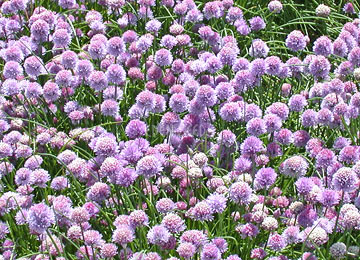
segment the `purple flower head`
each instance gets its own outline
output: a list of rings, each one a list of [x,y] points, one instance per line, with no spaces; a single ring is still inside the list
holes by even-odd
[[[110,156],[115,154],[118,148],[118,146],[115,138],[110,136],[102,136],[104,137],[99,137],[93,140],[93,150],[97,156],[98,155]]]
[[[206,200],[207,203],[210,207],[213,213],[221,213],[225,210],[227,201],[227,199],[224,195],[215,193],[209,195]]]
[[[76,66],[78,61],[78,57],[76,53],[72,51],[68,50],[69,51],[65,51],[61,56],[61,62],[65,69],[75,69]]]
[[[334,190],[328,189],[323,189],[317,196],[317,201],[321,203],[323,206],[328,207],[332,207],[338,204],[340,200],[340,197],[338,192]]]
[[[107,52],[115,57],[120,55],[125,52],[125,45],[123,39],[120,37],[116,36],[111,38],[107,41]]]
[[[25,71],[29,76],[36,77],[45,72],[45,69],[43,64],[40,58],[36,56],[31,56],[27,58],[26,57],[24,64]]]
[[[218,99],[223,100],[225,100],[234,95],[234,89],[231,83],[227,82],[221,82],[216,86],[215,91]]]
[[[110,179],[119,172],[122,168],[122,166],[119,160],[114,157],[107,157],[103,162],[100,167],[100,172],[105,176],[109,176],[110,178]]]
[[[148,110],[150,111],[155,108],[155,103],[154,94],[151,92],[147,90],[145,90],[141,92],[136,96],[136,103],[138,107],[144,110]]]
[[[187,242],[184,242],[180,243],[177,249],[178,250],[176,250],[180,257],[185,258],[183,259],[189,260],[195,255],[196,251],[196,246],[191,243]]]
[[[296,57],[292,57],[286,61],[286,66],[283,66],[282,68],[283,70],[287,68],[290,70],[292,76],[295,77],[301,77],[301,73],[303,73],[304,72],[303,63],[300,59]],[[282,75],[281,74],[286,71],[282,71],[279,76],[282,77]]]
[[[332,54],[333,52],[333,45],[330,39],[326,36],[320,36],[314,43],[313,50],[316,55],[321,55],[326,57]]]
[[[286,41],[286,47],[293,51],[299,51],[304,50],[307,44],[307,42],[305,37],[302,33],[301,31],[295,30],[294,30],[287,36]]]
[[[4,222],[0,221],[0,239],[4,239],[7,233],[8,235],[9,231],[10,233],[8,225]],[[5,242],[1,245],[5,246]]]
[[[251,168],[252,162],[247,158],[243,156],[242,156],[235,160],[234,165],[234,169],[239,172],[242,173],[244,173],[250,170]]]
[[[100,203],[106,199],[110,194],[110,188],[107,184],[99,182],[96,182],[95,184],[91,186],[87,194],[87,198],[96,202]]]
[[[197,89],[195,97],[198,101],[204,104],[205,106],[210,107],[216,104],[217,98],[215,92],[215,91],[211,86],[207,85],[202,85]]]
[[[269,49],[266,43],[260,39],[257,39],[253,40],[249,50],[249,54],[253,57],[258,58],[263,58],[267,57],[269,50]]]
[[[255,237],[259,234],[259,230],[257,226],[251,223],[246,223],[246,224],[238,226],[237,231],[241,234],[239,235],[243,238],[251,237],[249,238]]]
[[[172,49],[173,48],[177,45],[177,41],[175,37],[171,35],[166,35],[164,36],[163,36],[160,42],[160,45],[168,49]]]
[[[233,133],[229,130],[224,130],[220,132],[217,139],[217,143],[220,145],[224,145],[225,147],[229,147],[233,146],[236,142],[236,137],[234,133]]]
[[[345,148],[343,147],[349,146],[351,145],[351,141],[347,138],[341,136],[337,138],[336,139],[333,145],[334,150],[335,149],[340,149],[338,150]]]
[[[22,76],[23,74],[23,69],[19,63],[15,61],[10,61],[6,62],[3,68],[3,74],[6,79],[15,79],[19,76]]]
[[[219,51],[218,55],[217,55],[223,65],[227,65],[231,66],[235,63],[239,50],[235,48],[233,47],[235,46],[226,46],[226,45]]]
[[[212,243],[217,246],[217,247],[220,251],[220,253],[225,253],[228,249],[228,245],[227,241],[223,238],[219,237],[215,237],[217,238],[212,239]]]
[[[316,125],[318,120],[317,121],[318,114],[317,112],[311,109],[308,109],[304,111],[301,117],[301,121],[303,126],[305,127],[309,127],[314,126]]]
[[[349,2],[347,3],[343,6],[343,11],[348,14],[354,14],[355,12],[355,11],[354,7],[352,3]]]
[[[201,11],[196,8],[189,10],[186,15],[185,18],[186,21],[194,23],[201,22],[203,19],[203,15]]]
[[[148,21],[145,26],[145,29],[149,32],[157,33],[161,28],[162,24],[161,22],[155,19]]]
[[[149,243],[153,244],[158,245],[166,244],[169,240],[171,235],[167,229],[162,225],[156,225],[152,227],[147,234],[147,238]]]
[[[184,72],[184,65],[185,67],[183,60],[179,59],[177,59],[173,61],[171,68],[172,72],[176,74],[179,74]]]
[[[47,186],[46,182],[47,183],[50,179],[50,176],[46,170],[42,169],[35,169],[35,170],[31,172],[30,179],[29,183],[32,185],[37,186],[42,188],[46,188]]]
[[[52,36],[52,39],[55,45],[60,48],[64,48],[68,46],[70,44],[71,40],[71,36],[66,29],[56,29]],[[89,53],[91,49],[89,45]]]
[[[330,110],[326,108],[323,108],[318,111],[317,120],[319,124],[328,125],[329,125],[333,122],[334,118],[333,114]]]
[[[280,74],[281,72],[282,66],[283,66],[282,62],[280,58],[276,56],[270,56],[265,59],[266,68],[265,72],[270,75],[275,75],[275,76]]]
[[[61,70],[56,74],[55,78],[55,82],[60,86],[62,86],[69,87],[71,83],[72,75],[71,71],[69,70]]]
[[[81,224],[86,222],[90,220],[90,215],[88,211],[83,207],[76,207],[71,211],[70,218],[72,221],[78,224]]]
[[[261,248],[254,248],[253,250],[252,248],[251,254],[251,258],[256,259],[263,259],[265,258],[267,254],[265,250]],[[237,260],[239,259],[235,259],[233,260]]]
[[[264,120],[263,118],[266,127],[266,131],[269,133],[275,132],[275,131],[279,130],[282,126],[282,122],[280,118],[280,117],[275,114],[268,114],[264,116]]]
[[[333,43],[333,54],[341,57],[345,57],[348,54],[349,50],[345,41],[340,38],[337,38]]]
[[[107,78],[109,82],[114,84],[117,85],[122,85],[125,81],[126,77],[126,73],[122,66],[118,64],[111,64],[107,69],[106,73],[105,73]]]
[[[224,12],[224,8],[221,1],[213,1],[211,2],[206,3],[203,9],[204,17],[208,20],[212,18],[219,18],[223,16]]]
[[[236,60],[234,64],[233,63],[232,70],[235,72],[237,72],[241,70],[245,70],[249,69],[250,63],[246,58],[240,58],[236,59]]]
[[[179,115],[175,113],[171,112],[168,112],[163,115],[158,127],[158,130],[160,134],[165,135],[176,130],[180,125],[181,121]]]
[[[202,202],[198,202],[189,212],[190,216],[196,220],[203,221],[212,221],[214,218],[212,209],[208,203],[206,202],[208,201],[200,201]],[[190,174],[191,176],[191,173]]]
[[[211,74],[215,74],[218,71],[223,68],[223,65],[221,61],[217,56],[213,55],[206,60],[207,64],[208,64],[207,69]]]
[[[207,69],[208,64],[204,61],[200,59],[196,59],[198,60],[191,61],[190,64],[190,69],[193,75],[198,75],[206,71]]]
[[[146,123],[137,119],[132,119],[127,125],[125,130],[126,134],[130,139],[134,139],[139,137],[142,136],[146,135],[147,127]]]
[[[336,78],[332,80],[329,85],[329,89],[328,89],[330,93],[334,93],[338,95],[342,94],[344,92],[345,86],[343,82],[339,79],[336,79]]]
[[[313,223],[317,220],[318,216],[315,210],[309,205],[299,213],[298,218],[298,222],[301,226],[305,227],[309,227],[313,225]]]
[[[322,168],[327,168],[327,167],[332,165],[335,161],[335,156],[334,152],[333,152],[329,149],[322,149],[316,156],[316,166]]]
[[[268,7],[269,11],[273,13],[277,14],[281,12],[283,8],[283,6],[281,2],[277,0],[273,0],[269,2]]]
[[[172,233],[178,233],[185,230],[186,226],[184,221],[181,217],[174,213],[168,213],[163,219],[161,223],[161,224],[165,226],[165,228],[171,232]]]
[[[280,235],[276,233],[270,235],[268,241],[268,246],[271,250],[276,251],[280,251],[286,246],[286,242],[283,236]]]
[[[289,109],[286,104],[285,104],[281,102],[276,102],[267,107],[265,114],[274,114],[278,116],[281,120],[286,120],[288,117],[289,113]]]
[[[170,212],[175,209],[175,204],[171,199],[167,198],[162,198],[156,202],[156,209],[161,213],[165,213]]]
[[[237,32],[241,35],[245,35],[245,36],[249,34],[251,31],[250,27],[248,25],[244,19],[237,19],[234,24],[237,30]]]
[[[26,168],[21,168],[16,171],[15,180],[16,185],[21,186],[21,185],[25,185],[29,184],[30,180],[31,172],[32,171]]]
[[[258,16],[256,16],[254,17],[249,20],[250,26],[252,31],[259,31],[263,29],[265,29],[266,25],[265,21],[260,17]]]
[[[115,179],[114,183],[124,187],[128,187],[133,184],[136,179],[137,179],[138,175],[134,169],[130,168],[123,168],[115,175]],[[138,158],[131,160],[128,161],[131,163],[135,163],[137,159],[141,157],[141,152],[138,156]]]
[[[292,132],[288,129],[284,128],[282,129],[281,129],[274,134],[275,140],[277,142],[284,145],[288,145],[293,142],[293,136]]]
[[[130,227],[130,226],[122,224],[124,225],[118,225],[112,236],[112,241],[118,244],[123,246],[127,244],[132,242],[135,238],[134,230]]]
[[[289,226],[283,231],[282,235],[285,240],[286,244],[288,244],[299,243],[300,241],[300,235],[299,237],[300,230],[298,226]]]
[[[340,190],[346,192],[351,192],[355,190],[359,187],[359,179],[356,173],[350,168],[346,167],[342,167],[333,175],[332,182],[333,187],[337,190]]]
[[[13,152],[13,150],[10,144],[4,142],[0,142],[0,158],[4,158],[12,156]]]
[[[299,156],[292,156],[284,161],[283,164],[282,173],[287,176],[291,177],[295,177],[298,178],[305,175],[307,171],[308,167],[308,163],[307,162],[303,157]]]
[[[231,83],[236,93],[242,93],[253,87],[255,82],[255,77],[256,77],[261,74],[262,76],[262,72],[257,71],[256,63],[252,63],[254,71],[246,70],[241,70],[236,73],[234,79]]]
[[[254,185],[255,189],[259,190],[260,189],[267,189],[276,182],[277,175],[273,168],[268,167],[270,168],[261,168],[260,171],[259,169],[255,175]]]
[[[49,32],[50,28],[48,23],[41,19],[38,19],[32,24],[30,30],[31,32],[31,36],[38,42],[42,42],[46,41],[49,34]]]
[[[349,145],[342,148],[339,154],[339,160],[340,162],[344,162],[348,164],[352,164],[358,161],[359,157],[359,147]]]
[[[239,181],[241,182],[236,182],[231,185],[229,191],[229,196],[230,200],[236,203],[243,204],[249,204],[251,199],[252,191],[251,187],[245,182]]]
[[[102,91],[107,88],[108,84],[108,80],[104,72],[100,71],[92,71],[89,76],[89,83],[90,87],[94,89],[96,91]]]
[[[26,168],[31,169],[29,170],[34,170],[38,168],[39,168],[43,161],[42,157],[38,155],[34,155],[30,157],[25,161],[24,166]]]
[[[4,50],[4,52],[2,55],[2,57],[6,62],[9,61],[21,62],[24,58],[24,55],[22,51],[19,46],[13,45]]]
[[[89,60],[79,60],[76,67],[76,71],[79,76],[83,78],[85,78],[89,77],[89,76],[94,69],[93,65],[92,64]]]
[[[172,54],[171,54],[169,50],[162,48],[164,49],[158,49],[160,50],[156,51],[154,59],[155,63],[159,65],[160,66],[168,66],[172,64],[173,60]]]
[[[303,195],[307,195],[313,188],[315,184],[314,183],[310,178],[302,177],[300,177],[295,183],[295,185],[299,194]]]
[[[251,120],[253,118],[258,118],[262,117],[262,111],[259,106],[253,103],[245,105],[244,109],[245,111],[245,122],[247,122]]]
[[[200,257],[201,260],[220,260],[221,258],[221,253],[217,246],[215,244],[211,243],[208,243],[203,246]]]
[[[189,104],[189,100],[188,97],[181,93],[177,93],[172,95],[169,101],[169,107],[176,113],[181,113],[187,110]]]
[[[355,66],[359,66],[360,64],[360,47],[354,47],[350,52],[347,57],[350,62]]]
[[[304,107],[308,105],[306,98],[302,95],[298,94],[294,94],[296,95],[291,96],[288,103],[290,111],[293,111],[298,112],[302,111]]]
[[[112,243],[106,243],[101,246],[101,256],[104,258],[111,258],[115,257],[118,253],[118,249],[116,245]]]
[[[138,161],[136,169],[138,175],[143,175],[144,177],[149,179],[150,178],[160,173],[161,172],[163,167],[162,167],[161,163],[158,159],[158,158],[153,155],[147,155]]]
[[[29,224],[29,228],[34,231],[38,233],[44,233],[51,225],[55,223],[55,217],[54,213],[46,204],[42,203],[38,203],[30,207],[28,214],[27,221]]]
[[[262,135],[262,134],[266,133],[266,125],[264,120],[260,118],[252,118],[251,120],[247,122],[246,126],[246,130],[249,135],[258,136]]]
[[[106,116],[110,116],[114,117],[118,115],[119,110],[119,106],[118,102],[112,99],[108,99],[104,100],[100,107],[102,115]]]
[[[256,154],[264,151],[265,150],[263,144],[263,142],[258,138],[254,136],[249,136],[251,137],[247,137],[240,146],[241,154],[245,156],[252,156],[256,155]]]
[[[267,144],[267,150],[266,150],[268,155],[271,157],[275,157],[280,156],[282,155],[282,151],[281,147],[278,143],[274,142]]]
[[[233,6],[229,8],[227,12],[226,19],[229,22],[234,22],[239,19],[241,19],[243,18],[243,14],[242,10],[238,7]]]
[[[189,243],[193,244],[196,248],[198,248],[206,243],[207,239],[207,237],[204,233],[203,231],[197,230],[188,230],[184,232],[183,233],[180,238],[180,242],[183,243]]]

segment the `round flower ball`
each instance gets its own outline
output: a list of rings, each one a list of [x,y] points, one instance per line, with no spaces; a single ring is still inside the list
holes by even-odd
[[[330,13],[331,12],[330,7],[327,6],[323,4],[320,4],[315,10],[316,15],[320,17],[328,17]]]
[[[268,5],[268,8],[270,12],[277,14],[281,12],[283,8],[283,6],[281,2],[277,0],[272,0],[274,1],[270,1]]]
[[[340,259],[344,257],[347,251],[347,249],[346,245],[342,242],[336,242],[338,243],[334,243],[330,248],[330,254],[336,259]]]
[[[297,177],[298,178],[304,176],[306,173],[308,168],[308,164],[306,160],[301,156],[294,156],[287,159],[283,162],[282,173],[287,176],[293,177]]]
[[[304,50],[307,44],[306,38],[301,31],[297,30],[294,30],[287,36],[286,41],[286,47],[293,51],[299,51]]]
[[[332,184],[336,190],[341,190],[345,192],[351,192],[357,189],[359,185],[359,179],[356,173],[351,168],[347,167],[342,167],[334,174],[332,180]]]
[[[140,120],[136,119],[132,120],[127,124],[125,131],[126,135],[131,139],[134,139],[146,135],[147,127],[146,123]]]

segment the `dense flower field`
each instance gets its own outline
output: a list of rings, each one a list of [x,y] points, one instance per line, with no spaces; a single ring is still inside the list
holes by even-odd
[[[100,0],[89,1],[60,0],[1,0],[0,15],[0,259],[39,259],[224,260],[270,259],[274,260],[359,259],[360,243],[360,94],[360,24],[358,3],[342,1],[319,3],[315,1],[277,0],[227,0],[215,1],[179,0]]]

